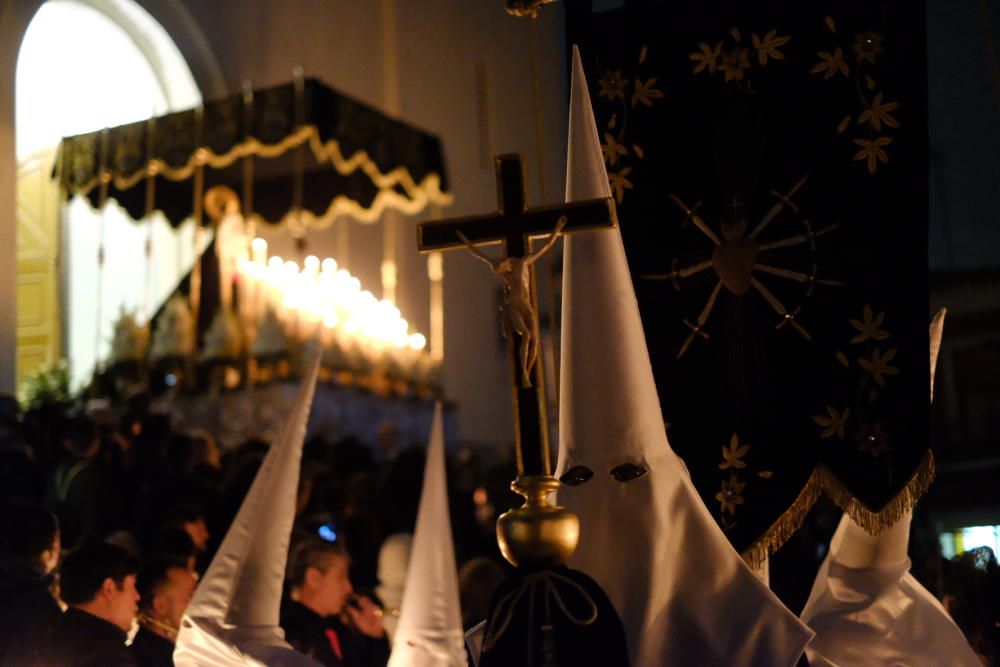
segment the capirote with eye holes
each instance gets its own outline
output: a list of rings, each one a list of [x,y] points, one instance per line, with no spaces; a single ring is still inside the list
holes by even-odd
[[[615,480],[623,483],[635,480],[643,476],[648,473],[648,468],[631,462],[626,462],[612,468],[609,473]],[[569,486],[579,486],[590,480],[594,476],[594,472],[585,466],[577,465],[566,471],[560,478],[561,482]]]

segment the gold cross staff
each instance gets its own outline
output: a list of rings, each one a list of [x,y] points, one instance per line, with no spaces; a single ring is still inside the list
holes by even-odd
[[[513,375],[513,394],[518,476],[551,476],[544,392],[544,378],[537,354],[538,327],[533,263],[553,245],[558,235],[581,230],[616,226],[614,204],[610,197],[529,209],[526,205],[524,175],[521,157],[515,153],[495,157],[499,211],[495,213],[423,223],[418,226],[418,247],[423,253],[464,247],[490,266],[504,281],[504,308],[502,319]],[[498,258],[490,258],[479,247],[499,243],[503,250]],[[547,236],[544,247],[532,253],[531,240]]]

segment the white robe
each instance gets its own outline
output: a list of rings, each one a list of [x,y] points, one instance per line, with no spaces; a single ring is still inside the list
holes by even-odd
[[[940,602],[909,573],[910,562],[906,555],[910,522],[909,514],[878,538],[871,536],[845,514],[831,542],[830,552],[819,570],[810,597],[800,617],[817,633],[807,652],[811,667],[978,667],[982,664]]]

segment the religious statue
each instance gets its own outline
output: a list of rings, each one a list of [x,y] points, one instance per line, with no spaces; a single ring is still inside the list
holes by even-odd
[[[225,186],[215,186],[205,193],[205,210],[215,224],[215,233],[216,243],[215,250],[219,265],[220,281],[220,300],[223,308],[231,308],[233,304],[233,287],[240,263],[248,259],[249,238],[247,238],[246,223],[243,217],[239,198],[233,190]]]
[[[504,337],[508,338],[515,332],[520,335],[520,343],[519,356],[524,387],[532,387],[530,373],[538,357],[538,343],[535,336],[536,320],[530,286],[530,267],[547,252],[551,249],[567,222],[566,216],[562,216],[546,242],[540,249],[523,257],[506,256],[494,259],[485,254],[460,231],[456,233],[473,256],[490,265],[492,269],[504,282],[504,299],[501,309],[501,324]]]

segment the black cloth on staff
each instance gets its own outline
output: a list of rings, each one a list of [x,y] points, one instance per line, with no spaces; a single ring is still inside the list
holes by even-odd
[[[390,649],[388,639],[368,637],[352,630],[335,618],[324,618],[295,600],[285,600],[282,606],[281,623],[287,641],[298,651],[314,659],[327,667],[384,667],[388,661]]]
[[[86,612],[71,607],[63,615],[57,624],[51,640],[51,645],[42,664],[50,667],[135,667],[139,665],[125,644],[127,634],[111,623]]]
[[[174,667],[173,655],[175,643],[144,628],[140,628],[129,648],[137,663],[143,667]]]
[[[554,664],[560,667],[626,667],[630,665],[624,628],[611,602],[595,581],[579,571],[561,566],[543,570],[517,569],[498,587],[492,599],[486,625],[479,667],[547,667]]]
[[[0,567],[0,599],[3,603],[0,607],[0,667],[34,665],[39,655],[62,614],[60,609],[49,590],[51,580],[25,568],[5,564]]]

